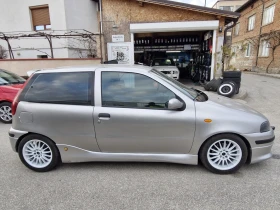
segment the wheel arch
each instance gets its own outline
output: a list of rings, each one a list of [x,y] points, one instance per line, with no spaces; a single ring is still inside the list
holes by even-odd
[[[27,136],[34,134],[42,136],[46,138],[47,138],[53,142],[56,147],[58,151],[60,160],[61,160],[61,157],[60,152],[56,145],[56,144],[52,139],[47,136],[40,134],[32,132],[29,132],[25,134],[21,136],[20,136],[16,143],[16,147],[15,145],[16,152],[18,152],[18,148],[20,143],[23,139],[24,138]]]
[[[200,156],[201,150],[207,141],[211,138],[219,135],[228,134],[235,135],[241,138],[244,142],[246,146],[248,154],[247,158],[246,163],[250,163],[251,159],[251,146],[248,140],[243,136],[237,133],[227,132],[225,133],[218,133],[211,136],[206,139],[200,147],[199,149],[198,156],[199,158]]]
[[[5,100],[1,100],[3,101],[0,101],[0,105],[3,103],[8,102],[6,103],[11,103],[12,105],[12,101]]]

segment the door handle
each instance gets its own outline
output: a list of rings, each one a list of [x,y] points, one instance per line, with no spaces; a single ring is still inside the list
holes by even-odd
[[[99,113],[98,116],[99,119],[104,120],[109,120],[110,118],[110,114],[106,113]]]

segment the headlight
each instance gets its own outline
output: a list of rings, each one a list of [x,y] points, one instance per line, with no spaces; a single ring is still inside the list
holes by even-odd
[[[270,125],[269,121],[266,121],[262,123],[260,127],[260,131],[261,133],[266,132],[268,132],[270,129]]]

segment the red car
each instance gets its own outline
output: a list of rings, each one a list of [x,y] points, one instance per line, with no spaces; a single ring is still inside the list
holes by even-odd
[[[4,123],[11,123],[12,121],[11,105],[17,93],[21,88],[25,82],[26,80],[23,78],[17,75],[6,70],[4,70],[0,69],[0,120]]]

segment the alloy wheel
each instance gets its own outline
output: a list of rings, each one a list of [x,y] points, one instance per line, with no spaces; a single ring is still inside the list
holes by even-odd
[[[34,139],[36,140],[31,140],[25,143],[25,144],[23,147],[22,152],[24,160],[31,166],[35,168],[43,168],[47,166],[51,163],[53,156],[52,151],[49,145],[44,142],[40,140],[38,140]]]
[[[0,116],[2,120],[8,122],[12,120],[12,111],[10,106],[1,106],[0,109]]]
[[[242,151],[240,146],[235,142],[231,140],[227,139],[223,139],[213,143],[209,148],[207,152],[207,158],[212,167],[213,167],[219,170],[229,170],[233,168],[238,165],[242,158]]]

